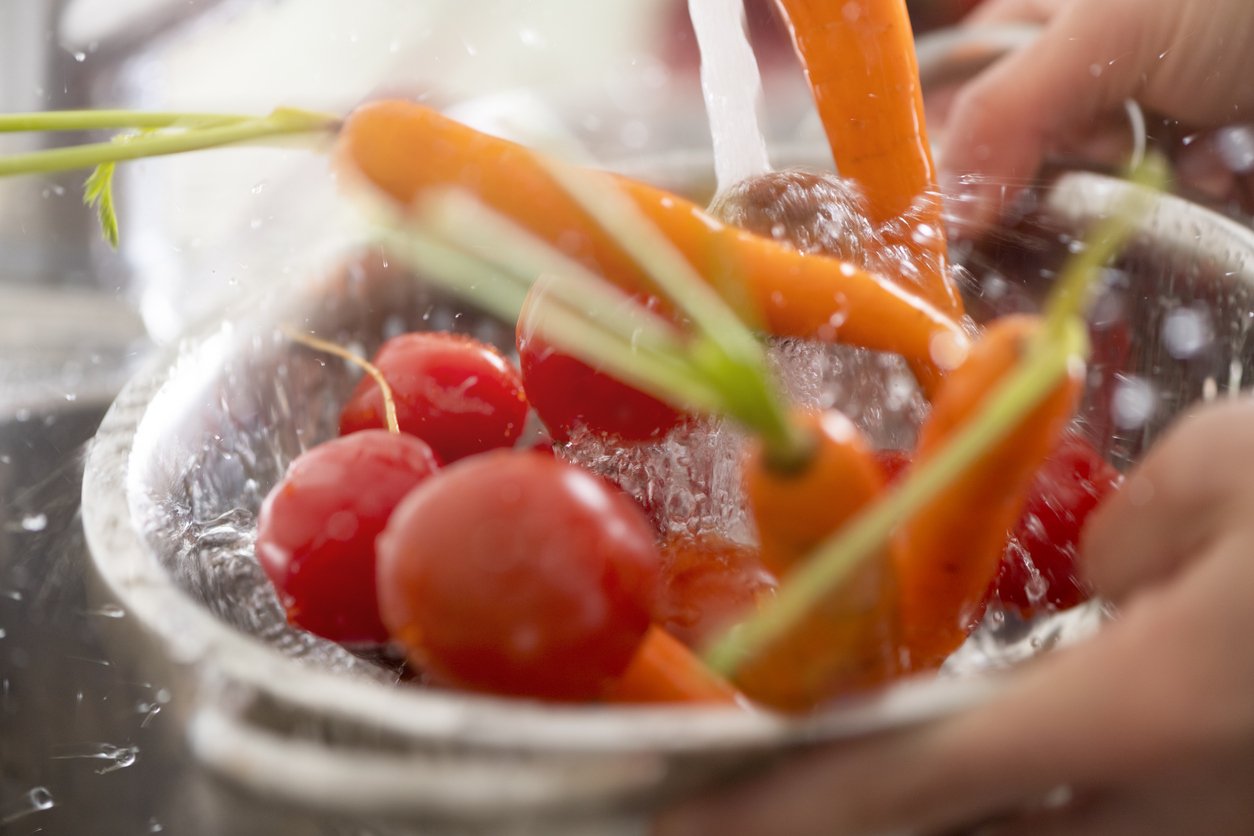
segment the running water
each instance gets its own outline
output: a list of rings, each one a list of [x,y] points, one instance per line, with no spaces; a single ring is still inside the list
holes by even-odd
[[[764,137],[759,121],[758,106],[762,96],[762,85],[757,63],[746,35],[742,0],[689,0],[689,10],[701,56],[701,81],[712,137],[718,193],[722,193],[740,181],[766,173],[771,170]]]

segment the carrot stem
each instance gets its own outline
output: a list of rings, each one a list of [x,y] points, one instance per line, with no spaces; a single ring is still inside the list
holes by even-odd
[[[931,461],[923,464],[814,552],[808,561],[794,571],[773,600],[761,613],[731,630],[704,655],[712,670],[731,677],[743,661],[795,626],[830,591],[851,574],[862,560],[881,552],[897,525],[945,490],[950,483],[1004,437],[1049,393],[1087,351],[1087,336],[1082,323],[1071,318],[1060,340],[1038,346],[1007,381],[992,392],[981,410]]]
[[[691,356],[696,366],[715,380],[726,381],[727,411],[757,432],[778,459],[794,459],[804,456],[808,441],[788,416],[783,398],[771,377],[764,348],[738,315],[701,276],[676,246],[654,225],[613,181],[604,175],[550,162],[544,164],[557,183],[644,271],[659,292],[689,317],[701,338]]]
[[[98,165],[187,152],[248,142],[260,139],[299,135],[330,135],[339,127],[339,117],[289,108],[279,108],[267,116],[239,121],[220,122],[173,132],[149,133],[121,143],[110,141],[37,151],[0,158],[0,177],[90,168]]]
[[[240,123],[261,118],[253,115],[204,113],[154,112],[124,110],[66,110],[0,114],[0,133],[26,132],[107,130],[178,128],[198,128]]]
[[[1101,221],[1086,237],[1083,248],[1067,264],[1056,282],[1045,309],[1046,326],[1042,338],[1049,338],[1058,332],[1070,318],[1081,314],[1087,305],[1094,284],[1093,280],[1104,264],[1116,254],[1132,233],[1136,224],[1147,210],[1151,196],[1165,187],[1169,174],[1169,166],[1161,155],[1153,154],[1146,157],[1128,173],[1128,181],[1131,185],[1125,205]]]

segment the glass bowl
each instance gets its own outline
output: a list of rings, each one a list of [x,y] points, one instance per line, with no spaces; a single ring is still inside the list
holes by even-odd
[[[128,384],[110,410],[89,452],[82,511],[100,591],[132,614],[128,648],[136,666],[169,682],[187,708],[181,720],[194,757],[233,785],[275,802],[435,833],[495,832],[580,833],[636,832],[656,806],[799,750],[848,740],[975,707],[1014,673],[1006,665],[1087,633],[1102,619],[1099,604],[1016,629],[985,625],[941,676],[908,681],[798,719],[732,709],[568,707],[455,693],[397,683],[395,672],[288,626],[251,552],[255,515],[262,499],[296,454],[333,434],[339,406],[355,381],[352,370],[287,340],[281,328],[295,325],[370,354],[384,338],[402,330],[452,328],[509,347],[513,329],[365,252],[321,277],[284,278],[247,298],[160,356]],[[1161,196],[1116,267],[1107,272],[1091,325],[1097,347],[1079,423],[1115,463],[1126,466],[1190,403],[1236,393],[1254,358],[1248,336],[1254,275],[1254,231],[1178,198]],[[1068,173],[1037,193],[1034,212],[960,253],[969,273],[966,291],[978,317],[1032,306],[1081,230],[1116,205],[1127,185],[1095,173]]]

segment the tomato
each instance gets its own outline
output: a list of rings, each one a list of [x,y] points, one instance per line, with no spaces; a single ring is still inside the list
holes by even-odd
[[[772,594],[777,582],[762,564],[756,549],[713,534],[696,537],[685,533],[668,535],[662,546],[662,582],[654,618],[656,623],[689,647],[698,648],[751,613],[760,599]]]
[[[577,428],[584,427],[595,433],[627,442],[644,441],[662,436],[682,421],[682,414],[666,403],[634,388],[569,355],[562,353],[529,330],[527,308],[536,303],[536,292],[529,295],[523,312],[519,317],[516,337],[522,378],[529,402],[554,439],[559,442],[567,442]]]
[[[494,448],[512,446],[522,433],[528,408],[519,374],[495,348],[465,335],[441,332],[403,334],[386,342],[372,360],[392,390],[401,430],[425,440],[443,464]],[[340,433],[345,434],[386,426],[382,393],[372,377],[363,377],[340,414]]]
[[[1075,563],[1081,532],[1088,516],[1104,498],[1115,491],[1121,482],[1121,475],[1085,440],[1071,434],[1062,441],[1039,471],[992,588],[992,596],[1027,619],[1041,610],[1070,608],[1088,599],[1090,593],[1078,575]]]
[[[274,586],[292,624],[338,642],[383,643],[388,635],[379,617],[375,584],[375,540],[402,497],[437,470],[437,462],[428,445],[415,437],[378,430],[368,430],[321,444],[298,457],[265,500],[259,515],[256,555]]]
[[[656,593],[660,560],[649,523],[634,503],[611,485],[574,465],[535,451],[495,451],[456,463],[419,487],[400,505],[379,541],[378,584],[382,619],[411,660],[442,682],[484,692],[559,700],[595,699],[625,670],[648,627]]]

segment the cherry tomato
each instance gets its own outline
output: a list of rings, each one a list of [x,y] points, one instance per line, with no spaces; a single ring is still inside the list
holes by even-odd
[[[274,586],[292,624],[338,642],[383,643],[388,636],[379,616],[375,584],[375,540],[400,500],[438,468],[428,444],[411,436],[370,429],[320,445],[295,458],[284,477],[268,495],[259,514],[256,555]]]
[[[660,563],[653,532],[642,512],[617,489],[574,465],[535,451],[495,451],[457,463],[419,487],[402,502],[379,541],[378,577],[381,615],[391,634],[415,663],[446,683],[486,692],[560,700],[584,700],[597,697],[627,666],[650,624]]]
[[[628,442],[649,440],[663,435],[680,422],[682,414],[667,404],[559,351],[527,329],[527,308],[535,303],[535,292],[529,295],[522,314],[518,317],[517,343],[522,377],[528,400],[554,439],[566,443],[577,428],[583,426],[595,433]]]
[[[686,533],[668,535],[662,546],[662,579],[654,621],[689,647],[698,648],[751,613],[759,600],[774,593],[776,581],[761,563],[756,549],[715,535],[694,536]]]
[[[387,341],[372,360],[392,389],[401,430],[425,440],[443,464],[493,448],[513,446],[523,431],[527,408],[521,380],[514,368],[495,348],[462,334],[439,332],[405,334]],[[358,385],[340,415],[340,434],[386,426],[381,391],[372,378],[366,375]]]
[[[1088,599],[1090,592],[1079,578],[1075,562],[1080,536],[1087,517],[1103,499],[1118,488],[1122,476],[1090,444],[1076,436],[1067,436],[1057,447],[1038,473],[992,589],[992,596],[1027,619],[1042,610],[1070,608]]]

